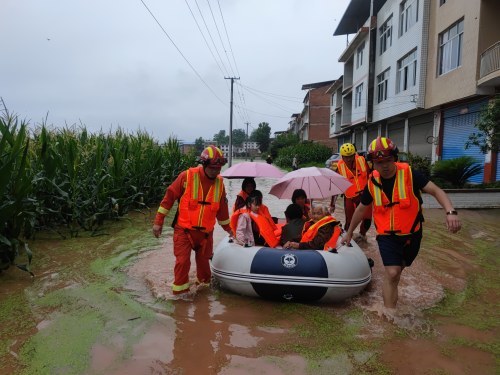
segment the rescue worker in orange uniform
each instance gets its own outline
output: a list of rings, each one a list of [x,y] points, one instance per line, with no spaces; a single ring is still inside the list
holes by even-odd
[[[356,150],[354,145],[350,143],[344,143],[340,148],[340,152],[342,159],[338,161],[337,168],[337,172],[348,179],[353,185],[344,192],[345,229],[348,230],[350,226],[353,214],[361,199],[361,195],[367,183],[370,170],[364,157],[357,155]],[[366,242],[366,234],[371,225],[372,213],[369,207],[365,212],[360,228],[359,235],[353,240]]]
[[[328,206],[319,203],[313,203],[313,207],[311,213],[312,219],[305,224],[300,242],[296,242],[290,241],[284,244],[282,248],[301,249],[328,250],[336,248],[337,241],[341,232],[340,225],[339,227],[340,222],[330,215]]]
[[[196,252],[197,283],[209,283],[211,279],[211,273],[209,261],[213,254],[213,232],[216,220],[222,228],[232,236],[226,194],[223,179],[219,175],[222,167],[227,161],[220,149],[211,145],[203,150],[199,160],[201,165],[182,172],[168,188],[157,212],[153,227],[153,235],[158,238],[161,234],[165,216],[169,213],[175,201],[178,201],[178,208],[172,225],[174,229],[173,240],[176,260],[174,270],[174,281],[172,285],[173,294],[180,294],[188,292],[190,287],[189,277],[191,250]]]
[[[389,138],[379,137],[370,143],[368,151],[368,159],[372,161],[374,170],[363,192],[360,203],[353,216],[350,227],[344,237],[344,243],[349,243],[352,237],[354,229],[360,223],[369,207],[372,206],[379,250],[385,269],[383,288],[383,295],[384,307],[392,309],[396,308],[398,297],[398,286],[403,269],[411,265],[418,254],[422,237],[422,224],[423,220],[421,191],[432,195],[445,211],[446,227],[450,232],[455,233],[461,229],[461,223],[457,213],[445,192],[419,172],[414,170],[406,163],[397,163],[398,149]]]

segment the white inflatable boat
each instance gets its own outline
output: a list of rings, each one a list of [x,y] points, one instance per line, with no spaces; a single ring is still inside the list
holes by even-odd
[[[338,302],[356,295],[362,291],[371,280],[371,268],[368,259],[359,246],[352,240],[351,246],[340,245],[341,238],[337,244],[337,252],[332,252],[316,250],[295,250],[261,247],[244,247],[229,241],[229,237],[225,237],[215,249],[211,264],[212,274],[221,288],[243,295],[273,299],[290,300],[304,302]]]

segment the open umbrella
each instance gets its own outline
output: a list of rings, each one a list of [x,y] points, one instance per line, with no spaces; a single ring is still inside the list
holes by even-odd
[[[308,198],[313,199],[321,199],[328,198],[332,196],[344,193],[352,184],[343,176],[331,170],[326,168],[309,167],[300,169],[288,173],[279,180],[271,187],[270,194],[282,199],[291,199],[293,192],[297,189],[303,189],[306,193]]]
[[[249,177],[261,177],[280,178],[286,174],[276,167],[272,165],[262,162],[242,162],[232,166],[221,173],[221,177],[222,176],[226,178],[233,179]]]

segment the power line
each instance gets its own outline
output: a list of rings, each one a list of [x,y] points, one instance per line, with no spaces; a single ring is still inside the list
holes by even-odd
[[[146,9],[150,14],[161,29],[179,53],[190,67],[193,71],[203,83],[212,93],[225,107],[226,103],[220,98],[217,95],[214,91],[206,82],[197,71],[185,56],[170,36],[166,31],[152,12],[148,7],[143,0],[140,0]]]
[[[291,96],[284,95],[271,93],[253,88],[240,84],[240,85],[248,90],[256,91],[258,92],[272,96],[296,99],[302,101],[303,98]]]

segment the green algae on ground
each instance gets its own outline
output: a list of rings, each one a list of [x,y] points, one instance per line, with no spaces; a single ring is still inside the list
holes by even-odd
[[[152,235],[142,226],[134,226],[129,225],[110,238],[79,238],[79,244],[70,241],[75,258],[78,262],[78,273],[72,277],[70,270],[60,276],[55,290],[41,290],[42,286],[34,287],[30,291],[33,308],[44,312],[50,318],[45,327],[31,337],[24,345],[20,353],[20,361],[25,367],[23,372],[27,374],[50,374],[54,373],[77,374],[84,372],[90,364],[91,348],[96,344],[110,345],[119,352],[119,357],[123,359],[130,355],[133,346],[145,331],[144,327],[154,321],[155,314],[152,309],[135,301],[132,295],[123,290],[125,279],[120,271],[148,244]],[[117,349],[112,341],[117,340],[122,343]],[[61,248],[66,243],[62,241]]]

